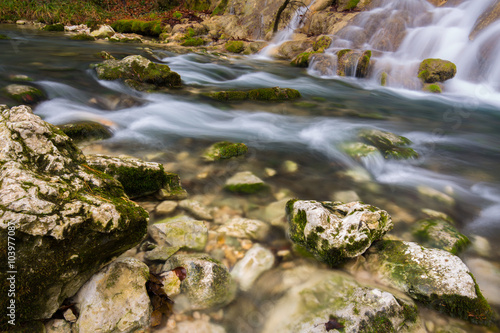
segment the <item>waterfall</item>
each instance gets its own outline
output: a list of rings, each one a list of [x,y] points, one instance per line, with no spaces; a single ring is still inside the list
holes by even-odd
[[[291,40],[295,30],[302,27],[304,23],[303,18],[306,13],[310,7],[316,0],[313,0],[309,5],[301,7],[296,10],[289,23],[285,28],[277,33],[273,38],[268,45],[259,52],[256,57],[258,59],[271,59],[272,51],[278,47],[285,42]]]
[[[456,77],[444,83],[446,93],[448,93],[484,99],[500,103],[500,98],[497,93],[500,89],[500,59],[497,55],[500,50],[500,21],[491,24],[478,33],[472,40],[470,36],[480,16],[488,12],[497,0],[464,0],[455,6],[450,3],[437,8],[425,0],[379,0],[373,2],[373,9],[359,14],[350,25],[341,30],[334,38],[332,45],[327,52],[334,54],[339,50],[347,48],[373,51],[373,68],[371,76],[371,84],[380,85],[382,74],[387,75],[387,86],[395,88],[420,89],[421,85],[417,76],[418,67],[421,61],[427,58],[439,58],[454,62],[457,66]]]

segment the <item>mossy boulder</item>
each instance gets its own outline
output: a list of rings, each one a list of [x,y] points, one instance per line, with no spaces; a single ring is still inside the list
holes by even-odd
[[[75,304],[79,316],[73,328],[73,332],[135,332],[149,326],[152,309],[151,302],[146,289],[146,284],[149,280],[149,269],[147,265],[137,259],[129,258],[120,258],[103,268],[86,283],[72,300]]]
[[[110,138],[112,134],[109,128],[104,125],[94,122],[87,121],[83,122],[79,122],[70,124],[60,125],[57,127],[68,136],[75,142],[79,142],[93,140],[100,140]]]
[[[26,85],[15,84],[10,84],[3,89],[4,94],[20,104],[25,104],[32,105],[44,100],[47,98],[46,94],[41,90],[35,87]]]
[[[15,261],[9,269],[16,271],[16,308],[16,323],[32,320],[50,318],[66,298],[73,296],[84,283],[106,263],[138,243],[146,233],[148,214],[140,207],[127,199],[121,184],[109,176],[87,166],[84,156],[71,140],[54,126],[43,121],[26,106],[8,108],[0,105],[0,132],[2,149],[0,155],[0,210],[0,248],[8,249],[8,236],[15,237]],[[7,269],[0,273],[3,291],[8,289]],[[8,263],[8,251],[0,251],[0,258],[3,262]],[[4,296],[0,301],[2,307],[7,308],[10,299]],[[0,331],[8,327],[5,317],[0,320]]]
[[[367,77],[370,69],[371,50],[367,50],[362,52],[355,50],[348,49],[344,49],[337,52],[337,75],[342,76],[354,76],[360,78]]]
[[[426,83],[428,84],[424,84],[423,91],[425,91],[433,93],[442,93],[442,85],[441,85],[438,83],[431,83],[433,84]]]
[[[479,287],[470,271],[460,258],[444,250],[426,248],[416,243],[400,241],[385,240],[377,243],[371,248],[367,257],[367,266],[371,272],[393,287],[397,288],[405,292],[414,299],[419,301],[440,312],[469,321],[476,324],[490,325],[496,316],[481,293]]]
[[[98,78],[104,80],[129,79],[142,83],[154,85],[158,87],[177,88],[182,85],[180,75],[175,72],[171,71],[167,65],[154,63],[143,57],[138,55],[128,56],[121,60],[110,59],[98,64],[93,65],[96,71]]]
[[[122,20],[118,20],[111,24],[111,28],[120,33],[134,33],[142,35],[156,37],[160,35],[163,31],[163,29],[160,20],[152,21],[146,21],[134,19],[124,19]]]
[[[297,67],[307,68],[309,65],[309,61],[312,55],[317,53],[319,52],[314,51],[310,51],[308,52],[304,52],[298,55],[291,61],[291,65]]]
[[[444,220],[433,218],[435,219],[426,219],[418,221],[413,227],[412,234],[419,243],[427,247],[442,249],[456,255],[457,254],[465,249],[470,242],[466,236],[462,234],[452,225],[448,222]]]
[[[191,310],[214,309],[226,305],[233,300],[236,294],[236,284],[232,278],[228,270],[223,264],[206,254],[180,254],[172,256],[163,266],[162,271],[169,271],[180,266],[187,270],[186,278],[181,283],[181,294],[175,298],[176,306],[178,310]]]
[[[378,240],[394,226],[387,212],[376,207],[358,202],[353,202],[344,204],[339,202],[326,202],[298,200],[294,199],[287,202],[286,207],[287,217],[290,229],[290,237],[293,242],[302,246],[315,255],[317,259],[326,263],[333,267],[350,258],[354,258],[364,253],[374,241]]]
[[[223,91],[214,93],[210,93],[205,95],[213,99],[224,102],[233,101],[255,100],[258,101],[282,101],[298,99],[302,96],[299,91],[294,89],[288,88],[273,87],[271,88],[260,88],[247,91]]]
[[[60,23],[56,23],[58,24],[49,24],[43,27],[43,30],[48,31],[64,31],[64,25]]]
[[[243,172],[239,172],[234,175],[227,180],[224,187],[227,190],[231,192],[247,194],[252,194],[260,191],[266,188],[265,182],[248,170]]]
[[[404,295],[395,295],[378,287],[359,283],[352,277],[339,271],[325,270],[314,270],[309,267],[298,274],[307,274],[307,279],[303,282],[296,275],[292,275],[294,283],[290,287],[284,289],[285,295],[273,304],[263,329],[262,333],[311,332],[356,332],[365,333],[374,332],[378,333],[387,332],[421,332],[425,330],[418,321],[418,310],[413,301]],[[308,275],[310,270],[314,271]]]
[[[443,82],[454,77],[456,73],[457,69],[455,64],[449,61],[440,59],[434,59],[430,58],[422,61],[420,65],[418,71],[418,76],[424,83],[428,83]]]
[[[226,141],[225,141],[215,143],[207,148],[203,154],[203,158],[208,161],[226,160],[235,157],[241,156],[246,154],[248,150],[247,146],[243,143],[234,143]]]
[[[243,41],[229,41],[224,45],[225,49],[229,52],[236,53],[240,53],[244,51],[245,47],[245,45]]]
[[[70,37],[71,40],[91,41],[95,41],[95,37],[85,33],[81,33]]]
[[[349,11],[355,9],[360,1],[361,0],[338,0],[337,3],[337,11],[341,12],[342,11]]]
[[[379,153],[378,149],[374,146],[370,145],[360,142],[350,142],[342,145],[341,148],[343,151],[353,158],[359,160],[364,157],[371,156],[371,155]]]
[[[179,183],[179,176],[172,173],[165,172],[162,164],[151,162],[146,162],[139,159],[128,157],[123,158],[100,155],[88,155],[86,161],[89,167],[105,173],[117,179],[123,186],[127,195],[133,198],[153,194],[162,189],[168,189],[172,191],[178,190],[179,191],[183,190]]]
[[[322,36],[321,36],[315,41],[313,45],[313,49],[314,51],[323,52],[330,46],[332,42],[332,38],[328,36],[324,35]]]
[[[418,158],[418,153],[411,148],[406,146],[412,143],[410,140],[402,136],[399,136],[393,133],[374,129],[370,130],[364,130],[359,133],[359,137],[365,141],[365,142],[374,146],[382,153],[385,158],[403,159],[414,158]]]
[[[184,40],[181,44],[181,46],[188,46],[195,47],[200,46],[205,44],[207,42],[202,38],[200,37],[196,38],[191,37],[184,39]]]

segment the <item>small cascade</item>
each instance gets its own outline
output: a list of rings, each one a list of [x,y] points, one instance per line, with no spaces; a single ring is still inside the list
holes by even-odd
[[[476,34],[472,34],[481,16],[489,13],[493,5],[498,3],[494,0],[484,0],[480,1],[464,0],[454,7],[453,2],[437,8],[425,0],[378,0],[373,2],[373,9],[359,14],[350,25],[338,32],[327,52],[334,57],[340,49],[369,50],[373,52],[371,77],[371,83],[380,86],[382,78],[386,79],[385,84],[390,87],[420,90],[423,86],[417,77],[418,67],[421,61],[427,58],[438,58],[451,61],[457,65],[457,73],[454,79],[445,82],[445,91],[449,93],[477,97],[479,89],[490,101],[497,98],[500,104],[500,97],[494,93],[500,90],[500,59],[497,55],[500,50],[500,22],[494,22]]]
[[[277,33],[270,42],[269,45],[264,48],[257,54],[256,59],[270,59],[273,50],[275,49],[285,42],[291,40],[294,33],[297,29],[301,28],[304,24],[303,18],[309,8],[316,0],[313,0],[309,5],[298,8],[287,26],[287,27]]]

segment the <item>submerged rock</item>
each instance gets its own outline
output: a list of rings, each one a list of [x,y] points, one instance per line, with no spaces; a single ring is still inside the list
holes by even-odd
[[[371,51],[367,50],[363,52],[347,49],[342,50],[338,51],[337,56],[337,75],[342,76],[354,76],[359,78],[363,78],[368,76],[371,55]]]
[[[492,310],[482,295],[470,271],[460,258],[444,250],[425,248],[415,243],[409,242],[387,240],[376,243],[370,250],[367,260],[367,265],[373,274],[378,275],[392,286],[404,291],[413,298],[441,312],[478,324],[491,324],[494,317]]]
[[[287,202],[287,216],[290,228],[290,237],[293,242],[302,246],[315,255],[316,258],[332,266],[336,266],[347,259],[356,257],[364,253],[374,241],[378,240],[394,226],[388,213],[373,206],[364,204],[360,202],[353,202],[345,204],[338,202],[323,202],[298,200],[294,199]]]
[[[73,332],[83,333],[88,332],[101,332],[105,333],[118,332],[132,332],[149,327],[151,312],[151,303],[146,288],[146,283],[149,279],[149,268],[142,262],[132,258],[118,259],[102,269],[99,273],[95,274],[79,291],[73,299],[79,312],[79,317],[73,328]]]
[[[323,36],[318,37],[316,41],[314,42],[313,46],[313,50],[316,51],[323,52],[330,46],[332,42],[332,38],[328,36],[323,35]]]
[[[255,193],[259,191],[264,189],[266,186],[263,180],[256,176],[250,171],[245,171],[243,172],[239,172],[234,175],[226,181],[225,185],[225,189],[231,192],[250,194]]]
[[[341,149],[350,156],[355,159],[360,159],[374,154],[378,154],[378,149],[374,146],[359,142],[350,142],[348,143],[342,144]]]
[[[225,141],[215,143],[205,150],[203,154],[203,158],[208,161],[215,161],[219,160],[228,159],[235,157],[241,156],[246,154],[248,150],[247,146],[243,143],[234,143]]]
[[[156,193],[162,189],[173,194],[178,193],[185,193],[185,190],[181,187],[179,176],[176,174],[165,172],[162,164],[151,162],[146,162],[139,159],[129,157],[125,158],[104,156],[105,155],[89,155],[87,158],[87,164],[91,167],[112,176],[122,184],[127,194],[131,197],[138,197]]]
[[[11,268],[17,270],[16,281],[16,319],[20,322],[36,319],[50,318],[66,298],[74,295],[83,284],[109,260],[137,244],[146,233],[148,215],[144,210],[126,198],[121,185],[115,179],[85,166],[85,157],[69,138],[54,126],[43,121],[26,106],[8,108],[0,105],[0,180],[0,230],[1,248],[7,249],[7,235],[14,235],[16,242],[16,259],[18,264]],[[0,259],[7,263],[7,251],[0,252]],[[0,300],[1,306],[6,308],[9,299],[5,297]],[[7,270],[0,272],[1,279],[6,282]],[[1,320],[0,329],[4,329]]]
[[[15,84],[11,84],[3,88],[4,93],[9,97],[19,103],[32,105],[44,100],[47,98],[44,92],[39,89],[32,86]]]
[[[245,238],[260,241],[264,241],[267,237],[271,229],[270,225],[266,223],[259,220],[237,217],[232,219],[220,227],[217,231],[224,234],[228,236],[239,238]]]
[[[205,220],[209,220],[207,221],[213,220],[211,209],[210,209],[201,203],[197,201],[189,199],[185,200],[183,200],[179,202],[179,207],[185,210],[193,216],[198,219]]]
[[[360,284],[347,274],[335,271],[318,270],[304,282],[293,285],[279,301],[272,307],[262,333],[309,332],[324,332],[332,330],[336,332],[398,332],[402,330],[409,332],[426,332],[417,324],[418,313],[416,305],[409,299],[402,296],[396,297],[390,293],[374,287]]]
[[[264,272],[268,270],[273,266],[275,259],[272,252],[258,244],[255,244],[245,255],[241,260],[236,263],[231,272],[231,276],[238,282],[241,290],[246,291],[250,290],[255,280]]]
[[[104,80],[128,79],[136,82],[139,84],[150,84],[156,87],[178,88],[182,85],[180,75],[175,72],[171,71],[167,65],[154,63],[147,59],[139,55],[131,55],[133,56],[128,56],[121,60],[110,59],[98,64],[94,64],[93,67],[96,71],[98,78]]]
[[[468,238],[460,232],[448,222],[440,219],[426,219],[417,222],[413,227],[412,234],[419,243],[427,247],[438,248],[449,252],[453,254],[457,254],[466,248],[466,247],[470,242]]]
[[[309,66],[310,60],[313,55],[319,53],[316,51],[307,51],[297,55],[291,62],[291,65],[294,66],[299,67],[306,68]]]
[[[293,100],[301,97],[300,92],[294,89],[288,88],[272,87],[274,88],[260,88],[247,91],[224,91],[213,93],[205,95],[216,100],[224,102],[231,101],[257,100],[262,101],[278,101]]]
[[[153,224],[148,227],[148,232],[151,237],[160,247],[168,247],[183,248],[193,250],[202,251],[207,243],[208,237],[208,229],[204,222],[195,220],[182,216],[177,216],[179,217],[168,218]]]
[[[186,269],[187,273],[186,277],[181,283],[181,294],[175,298],[177,310],[197,310],[221,307],[226,305],[234,299],[236,290],[236,285],[225,266],[207,254],[179,254],[171,257],[165,264],[162,270],[169,271],[178,267],[182,267]]]
[[[100,25],[98,29],[90,32],[90,35],[96,38],[102,39],[113,36],[115,33],[114,29],[111,26],[107,25]]]
[[[85,121],[87,122],[81,122],[69,124],[61,125],[58,126],[61,130],[75,142],[79,142],[93,140],[98,140],[110,138],[112,134],[109,128],[99,123],[95,122]]]
[[[236,53],[240,53],[244,51],[245,47],[245,45],[243,41],[229,41],[225,44],[224,48],[229,52]]]
[[[430,58],[422,61],[419,67],[418,72],[418,76],[424,83],[428,83],[443,82],[454,77],[456,73],[457,69],[455,64],[451,62],[446,60],[436,59],[430,59]]]
[[[419,154],[410,147],[404,147],[412,143],[410,140],[402,136],[399,136],[393,133],[372,129],[374,130],[364,130],[359,133],[359,137],[368,143],[374,146],[383,154],[385,158],[405,159],[412,158],[417,158]]]

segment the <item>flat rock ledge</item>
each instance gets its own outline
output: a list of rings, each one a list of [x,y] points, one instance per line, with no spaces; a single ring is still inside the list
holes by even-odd
[[[111,177],[88,167],[85,163],[85,157],[66,135],[34,114],[28,106],[8,107],[1,105],[0,113],[0,248],[7,249],[8,236],[15,238],[15,266],[10,268],[16,271],[16,319],[19,323],[30,320],[50,318],[66,298],[74,295],[83,284],[107,262],[137,244],[146,235],[148,214],[136,204],[128,200],[121,185]],[[10,299],[4,296],[0,301],[1,308],[7,308]],[[0,261],[7,263],[8,251],[0,251]],[[0,274],[1,281],[7,281],[7,270],[3,270]],[[0,319],[0,330],[3,330],[7,317]]]
[[[385,233],[392,229],[393,223],[388,213],[373,206],[362,203],[358,201],[349,203],[309,201],[292,199],[286,203],[287,215],[290,228],[290,237],[292,241],[302,246],[315,255],[317,259],[335,267],[346,259],[356,257],[364,253],[371,245],[375,241],[382,238]]]

